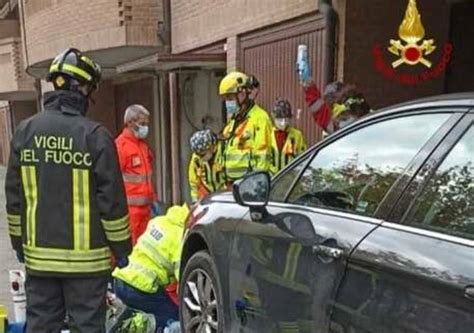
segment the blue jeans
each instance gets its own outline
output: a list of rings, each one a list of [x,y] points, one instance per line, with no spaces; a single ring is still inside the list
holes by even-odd
[[[115,293],[126,305],[131,307],[154,315],[156,319],[157,328],[164,328],[169,319],[179,320],[179,311],[178,307],[170,298],[164,288],[159,289],[156,293],[151,294],[145,293],[133,287],[118,279],[115,279],[114,284]]]

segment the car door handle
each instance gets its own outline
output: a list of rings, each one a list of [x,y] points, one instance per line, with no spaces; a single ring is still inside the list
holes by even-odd
[[[345,252],[341,249],[335,248],[330,246],[322,245],[317,245],[313,246],[313,254],[320,255],[321,255],[335,259],[337,259],[341,258],[344,253]]]
[[[472,300],[474,300],[474,286],[472,285],[465,287],[465,291],[464,294],[465,298]]]

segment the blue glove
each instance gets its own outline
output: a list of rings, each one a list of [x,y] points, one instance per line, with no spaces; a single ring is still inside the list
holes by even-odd
[[[151,206],[151,213],[152,217],[155,217],[161,215],[161,207],[158,201],[155,201]]]
[[[19,251],[18,252],[17,250],[16,255],[18,262],[23,264],[24,262],[24,256],[23,252]]]
[[[128,257],[119,257],[118,259],[117,257],[116,263],[117,267],[122,268],[126,267],[127,265],[128,267],[129,262]]]

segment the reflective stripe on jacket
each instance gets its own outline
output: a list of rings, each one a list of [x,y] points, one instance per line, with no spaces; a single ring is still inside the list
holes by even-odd
[[[206,161],[196,154],[193,154],[189,163],[188,174],[188,178],[190,189],[191,200],[194,202],[204,197],[208,194],[225,188],[225,182],[224,167],[222,163],[222,146],[220,143],[211,161]]]
[[[271,121],[267,113],[255,103],[250,109],[244,118],[237,122],[236,117],[233,117],[224,128],[222,133],[225,139],[224,160],[225,173],[227,180],[236,180],[243,177],[247,173],[258,170],[270,171],[271,165],[270,161],[271,155],[271,147],[272,125]]]
[[[281,151],[279,151],[277,141],[275,135],[276,128],[274,128],[272,138],[272,162],[271,173],[274,174],[281,170],[300,154],[306,150],[307,146],[304,138],[302,132],[295,128],[289,128],[287,137],[285,142]]]
[[[156,195],[153,186],[152,179],[153,159],[151,151],[145,141],[137,138],[130,130],[124,129],[120,135],[115,140],[126,192],[128,205],[139,206],[149,205],[156,200]]]
[[[116,268],[112,275],[133,287],[147,293],[155,293],[160,287],[164,287],[178,279],[181,253],[182,238],[186,219],[189,213],[189,208],[185,204],[182,206],[174,206],[167,210],[166,215],[157,217],[150,221],[145,232],[138,240],[129,259],[129,265],[122,269]]]
[[[34,116],[20,123],[13,137],[6,180],[7,217],[12,245],[17,252],[24,251],[27,273],[33,275],[48,275],[53,276],[103,274],[110,270],[111,252],[118,257],[127,256],[131,251],[131,247],[126,200],[114,142],[112,137],[103,126],[84,117],[85,111],[85,98],[78,93],[66,91],[55,91],[45,95],[45,111]]]
[[[312,116],[315,123],[325,132],[334,132],[334,124],[329,106],[325,101],[317,85],[313,83],[308,86],[304,88],[304,93],[305,101]]]

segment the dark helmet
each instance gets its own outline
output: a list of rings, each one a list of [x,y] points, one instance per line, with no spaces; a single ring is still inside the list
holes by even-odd
[[[211,130],[207,129],[208,130],[201,130],[196,132],[191,136],[190,141],[190,146],[192,151],[197,154],[201,155],[207,152],[211,147],[217,143],[217,137]]]
[[[55,89],[69,90],[72,86],[73,80],[74,80],[81,84],[89,84],[94,89],[98,88],[101,77],[101,67],[90,58],[84,55],[78,50],[73,48],[69,48],[57,56],[52,62],[46,80],[54,84]]]
[[[275,103],[274,106],[273,111],[272,113],[274,118],[291,118],[292,116],[292,112],[291,105],[288,100],[278,98]]]
[[[260,83],[257,78],[253,75],[250,75],[248,79],[248,85],[250,89],[260,88]]]

